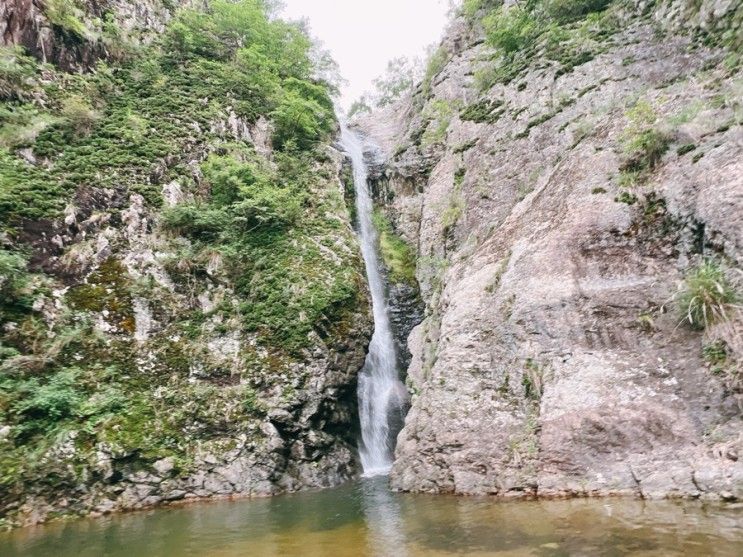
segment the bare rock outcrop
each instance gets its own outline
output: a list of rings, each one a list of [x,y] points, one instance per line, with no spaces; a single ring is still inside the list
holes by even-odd
[[[431,80],[428,98],[423,87],[410,98],[358,124],[388,157],[376,186],[397,231],[418,248],[417,273],[427,305],[426,318],[408,339],[413,358],[408,373],[414,402],[398,441],[392,484],[397,490],[501,495],[506,497],[633,494],[643,497],[743,498],[743,427],[740,389],[713,373],[702,349],[718,338],[714,329],[702,334],[683,323],[674,295],[688,270],[706,258],[718,258],[734,274],[739,273],[743,238],[743,132],[740,124],[740,77],[724,63],[729,51],[702,46],[688,30],[723,28],[741,16],[734,3],[706,2],[691,15],[673,2],[627,12],[622,28],[606,38],[593,58],[566,68],[539,56],[512,80],[480,92],[474,77],[491,59],[479,25],[457,19],[442,44],[449,61]],[[662,157],[637,183],[627,184],[625,142],[638,106],[649,109],[651,123],[669,141]],[[742,356],[734,347],[743,327],[740,314],[732,311],[726,327],[730,367]]]

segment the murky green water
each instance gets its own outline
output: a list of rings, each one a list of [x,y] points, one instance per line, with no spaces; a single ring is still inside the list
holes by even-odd
[[[388,492],[384,479],[364,481],[333,490],[248,501],[205,504],[65,523],[0,534],[1,557],[73,556],[172,557],[195,556],[224,557],[263,556],[382,556],[387,557],[465,555],[488,556],[676,556],[743,556],[743,508],[736,506],[704,505],[691,503],[651,502],[618,499],[535,502],[496,502],[492,500],[438,496],[399,495]]]

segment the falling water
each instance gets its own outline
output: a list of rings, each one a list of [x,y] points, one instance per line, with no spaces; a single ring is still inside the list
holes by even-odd
[[[358,232],[372,299],[375,329],[364,366],[359,374],[358,391],[359,409],[362,437],[360,447],[360,455],[365,476],[384,475],[390,471],[395,441],[398,432],[392,423],[397,424],[407,396],[406,389],[399,379],[395,346],[388,313],[385,290],[377,248],[378,236],[372,220],[373,206],[368,187],[367,170],[363,154],[363,144],[355,133],[343,126],[341,140],[344,148],[352,159],[356,194],[356,204],[358,223]]]

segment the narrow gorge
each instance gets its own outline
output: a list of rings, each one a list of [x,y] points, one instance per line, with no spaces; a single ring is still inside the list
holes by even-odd
[[[309,22],[285,20],[282,3],[260,0],[2,0],[0,18],[0,532],[0,555],[60,555],[183,555],[564,555],[695,554],[700,543],[728,556],[743,550],[743,271],[743,5],[733,0],[467,0],[453,3],[443,38],[420,65],[398,58],[351,109],[332,54],[310,36]]]
[[[386,475],[391,468],[395,442],[407,410],[409,394],[401,380],[398,356],[388,310],[387,295],[387,285],[382,274],[383,267],[378,254],[379,234],[375,227],[373,217],[374,209],[368,185],[368,175],[362,140],[344,125],[341,134],[342,145],[352,161],[358,231],[372,302],[374,321],[374,331],[364,366],[359,373],[358,397],[361,438],[359,449],[362,466],[365,476]]]

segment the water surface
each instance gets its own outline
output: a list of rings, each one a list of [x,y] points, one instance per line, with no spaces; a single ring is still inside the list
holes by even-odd
[[[319,556],[357,557],[364,556],[401,557],[469,555],[478,556],[720,556],[740,557],[743,553],[743,510],[742,506],[613,499],[530,502],[497,502],[491,499],[395,494],[387,490],[386,479],[380,477],[325,491],[281,496],[268,499],[222,502],[62,523],[0,534],[1,557],[181,557],[192,556],[227,557]]]

